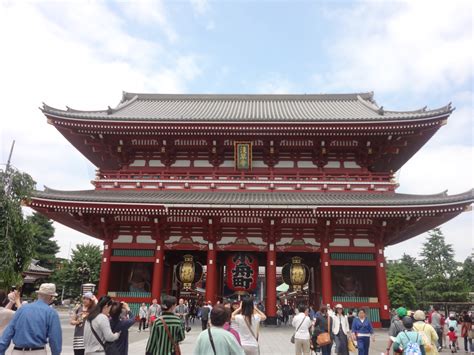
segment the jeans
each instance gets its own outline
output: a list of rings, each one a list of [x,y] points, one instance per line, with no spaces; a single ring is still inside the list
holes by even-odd
[[[464,339],[464,347],[466,352],[471,351],[472,347],[472,339],[467,336],[465,336]]]
[[[142,328],[142,326],[144,331],[146,328],[146,318],[141,318],[139,324],[139,332]]]
[[[369,355],[370,337],[366,336],[362,336],[364,337],[357,337],[358,355]]]
[[[435,330],[438,336],[438,344],[440,348],[443,346],[443,329],[441,328],[435,328]]]
[[[328,345],[320,347],[322,355],[330,355],[331,353],[332,344],[331,344],[329,345]]]

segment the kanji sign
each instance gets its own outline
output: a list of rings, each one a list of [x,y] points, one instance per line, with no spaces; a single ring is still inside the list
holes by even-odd
[[[227,287],[232,290],[238,292],[248,292],[253,290],[257,287],[258,269],[258,261],[256,257],[249,253],[240,252],[229,255],[226,265],[227,278],[226,276]]]
[[[235,168],[238,170],[251,170],[252,166],[252,142],[235,142],[234,150]]]

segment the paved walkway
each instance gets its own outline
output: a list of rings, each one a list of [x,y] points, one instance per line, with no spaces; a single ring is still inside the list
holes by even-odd
[[[289,342],[294,329],[289,326],[283,326],[281,327],[261,327],[260,344],[261,355],[290,355],[294,354],[294,345]],[[144,355],[147,341],[149,336],[149,332],[138,332],[138,325],[134,325],[129,332],[129,355]],[[60,312],[60,315],[63,333],[63,355],[73,355],[72,343],[74,326],[70,325],[68,319],[68,314]],[[201,331],[200,323],[196,322],[193,326],[191,331],[186,334],[186,339],[181,343],[182,355],[192,355],[194,347],[197,337]],[[386,347],[387,341],[387,334],[386,330],[376,330],[376,341],[371,344],[370,355],[380,355]],[[211,354],[201,354],[204,355],[213,355]],[[6,354],[10,354],[9,350]]]

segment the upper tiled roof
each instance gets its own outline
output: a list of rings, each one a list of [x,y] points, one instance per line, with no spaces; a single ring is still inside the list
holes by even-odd
[[[103,121],[154,121],[187,122],[191,121],[206,122],[316,122],[335,121],[342,122],[363,121],[385,121],[419,119],[434,117],[441,115],[449,114],[453,109],[450,104],[434,110],[426,110],[426,107],[415,111],[388,111],[377,105],[373,98],[373,93],[337,94],[283,95],[210,95],[152,94],[123,93],[123,98],[117,107],[98,111],[82,111],[69,108],[62,110],[51,107],[45,104],[42,109],[45,114],[66,118],[73,118]]]
[[[474,188],[462,194],[450,195],[443,193],[431,195],[393,194],[381,194],[346,192],[227,192],[174,191],[100,190],[63,191],[46,188],[45,191],[36,191],[32,198],[60,201],[127,204],[180,205],[187,205],[212,207],[212,205],[230,205],[238,207],[254,206],[263,208],[267,206],[282,206],[321,207],[372,206],[422,206],[458,203],[474,203]]]

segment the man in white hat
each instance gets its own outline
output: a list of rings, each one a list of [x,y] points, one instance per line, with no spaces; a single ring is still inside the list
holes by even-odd
[[[52,355],[60,355],[62,347],[62,336],[60,322],[57,311],[50,307],[55,297],[57,296],[55,284],[49,283],[43,283],[37,293],[39,299],[35,302],[22,306],[17,312],[5,330],[0,341],[0,355],[4,355],[13,339],[14,347],[12,355],[28,354],[35,355],[46,355],[46,345],[49,341]]]

